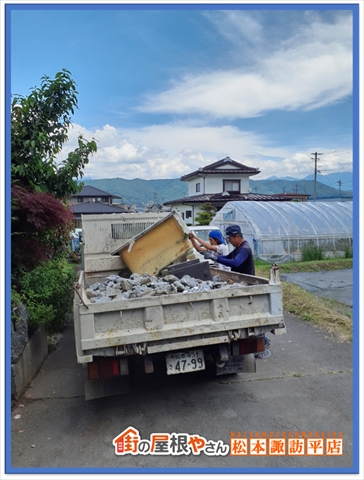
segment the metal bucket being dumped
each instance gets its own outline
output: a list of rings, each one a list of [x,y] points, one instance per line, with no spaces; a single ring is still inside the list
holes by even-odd
[[[179,260],[184,259],[193,252],[193,247],[191,242],[188,237],[189,230],[183,221],[176,212],[172,213],[128,241],[112,252],[111,255],[120,255],[122,259],[132,273],[155,275],[159,273],[161,269]]]

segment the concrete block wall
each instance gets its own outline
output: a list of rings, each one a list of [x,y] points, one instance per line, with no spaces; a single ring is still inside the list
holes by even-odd
[[[33,335],[29,339],[19,359],[16,363],[11,365],[11,370],[12,396],[12,400],[17,400],[25,390],[27,386],[39,369],[48,355],[48,350],[47,335],[44,326]]]

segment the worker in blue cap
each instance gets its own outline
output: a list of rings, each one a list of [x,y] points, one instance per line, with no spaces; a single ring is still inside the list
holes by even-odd
[[[229,266],[233,272],[241,273],[251,275],[255,275],[255,269],[252,251],[248,242],[244,240],[241,228],[237,225],[231,225],[226,228],[225,234],[229,242],[235,247],[234,250],[227,255],[221,256],[209,253],[204,254],[205,258],[211,259],[223,265]],[[265,351],[255,354],[256,358],[261,358],[263,359],[268,357],[272,354],[267,348],[272,342],[263,334],[265,347]]]
[[[227,255],[229,251],[228,247],[220,230],[214,229],[209,232],[209,242],[207,242],[197,236],[194,232],[190,232],[189,236],[195,249],[204,255],[208,254],[215,255]],[[230,270],[230,268],[223,265],[219,263],[215,261],[215,267],[221,269]]]
[[[252,251],[248,242],[243,237],[242,231],[238,225],[231,225],[226,228],[225,234],[229,242],[235,247],[233,251],[228,254],[223,256],[213,253],[208,253],[204,255],[206,259],[211,259],[231,268],[232,271],[250,275],[255,275],[255,269]]]

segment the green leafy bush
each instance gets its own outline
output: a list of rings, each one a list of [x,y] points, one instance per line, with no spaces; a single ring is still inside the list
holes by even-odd
[[[34,330],[44,325],[49,333],[58,331],[65,325],[68,316],[72,309],[73,293],[73,282],[75,279],[75,273],[72,265],[69,265],[64,259],[58,260],[54,259],[46,263],[41,264],[30,272],[25,273],[20,282],[20,294],[29,312],[29,327]]]
[[[202,225],[200,226],[209,225],[212,219],[212,217],[210,213],[206,212],[201,212],[196,215],[195,220],[197,223],[197,225]]]
[[[318,245],[306,245],[302,250],[302,254],[301,261],[305,262],[318,260],[322,260],[324,259],[323,252],[322,248],[317,246]]]
[[[14,289],[12,287],[11,304],[11,317],[14,324],[15,324],[18,318],[16,314],[16,309],[18,306],[22,299],[18,292]]]

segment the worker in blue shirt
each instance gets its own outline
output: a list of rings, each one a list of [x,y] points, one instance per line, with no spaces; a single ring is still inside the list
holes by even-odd
[[[223,265],[231,267],[231,271],[251,275],[255,275],[255,269],[252,251],[248,242],[244,240],[241,228],[237,225],[231,225],[226,228],[225,234],[229,242],[235,247],[234,250],[227,255],[221,256],[214,255],[209,252],[204,254],[204,258],[213,260]],[[266,351],[254,355],[258,358],[266,358],[270,356],[271,352],[267,348],[271,343],[269,339],[263,334]]]
[[[243,237],[240,227],[237,225],[232,225],[227,228],[225,234],[229,242],[235,247],[234,250],[227,255],[219,256],[209,252],[203,256],[207,259],[211,259],[231,268],[233,272],[241,273],[251,275],[255,275],[255,269],[252,251],[248,242]]]

